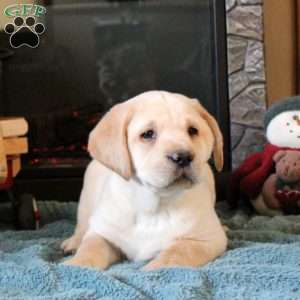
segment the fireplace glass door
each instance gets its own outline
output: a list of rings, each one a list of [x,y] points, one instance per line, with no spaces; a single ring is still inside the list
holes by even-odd
[[[224,0],[167,0],[123,1],[52,0],[38,2],[47,9],[46,13],[36,18],[36,22],[42,23],[45,29],[44,33],[39,35],[39,46],[32,48],[25,45],[14,49],[9,43],[9,35],[2,30],[0,34],[0,115],[12,116],[13,115],[24,116],[29,122],[29,138],[30,150],[24,161],[21,177],[33,172],[38,176],[44,173],[53,176],[74,176],[74,170],[81,172],[90,159],[86,150],[88,134],[106,111],[113,105],[148,90],[164,90],[181,93],[199,99],[202,103],[219,121],[225,138],[225,163],[229,166],[229,150],[228,110],[226,74],[225,11]]]

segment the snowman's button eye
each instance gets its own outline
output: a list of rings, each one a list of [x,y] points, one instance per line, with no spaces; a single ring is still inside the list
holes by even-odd
[[[299,120],[299,117],[296,115],[294,115],[293,118],[295,120]]]
[[[293,133],[293,130],[290,130],[290,133]]]
[[[286,123],[287,126],[290,126],[290,123]]]

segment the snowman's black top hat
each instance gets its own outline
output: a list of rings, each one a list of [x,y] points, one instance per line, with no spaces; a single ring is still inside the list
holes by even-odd
[[[297,96],[293,96],[281,99],[280,101],[271,106],[268,110],[265,115],[264,122],[264,127],[266,131],[268,125],[273,118],[279,114],[283,112],[289,111],[298,110],[300,111],[300,95],[295,95]]]

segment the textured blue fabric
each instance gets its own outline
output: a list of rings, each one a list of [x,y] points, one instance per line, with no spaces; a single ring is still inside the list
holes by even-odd
[[[61,265],[60,262],[64,259],[59,248],[60,242],[71,233],[74,227],[74,221],[68,220],[57,221],[45,226],[39,231],[0,231],[0,299],[26,299],[30,300],[43,299],[71,300],[96,299],[170,299],[174,300],[193,299],[261,299],[300,299],[300,217],[296,216],[276,217],[272,218],[255,216],[248,216],[245,211],[229,212],[224,204],[219,204],[219,214],[223,221],[230,229],[228,233],[230,240],[229,249],[225,255],[204,267],[195,269],[187,268],[172,268],[149,272],[144,272],[140,269],[144,263],[131,263],[125,262],[115,265],[103,272],[95,270]]]

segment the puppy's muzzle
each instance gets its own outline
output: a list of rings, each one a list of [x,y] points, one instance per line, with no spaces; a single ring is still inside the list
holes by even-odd
[[[169,160],[177,166],[177,167],[182,168],[188,167],[190,165],[194,158],[194,156],[191,152],[187,151],[176,151],[178,152],[174,152],[168,155],[167,154],[167,159]]]

